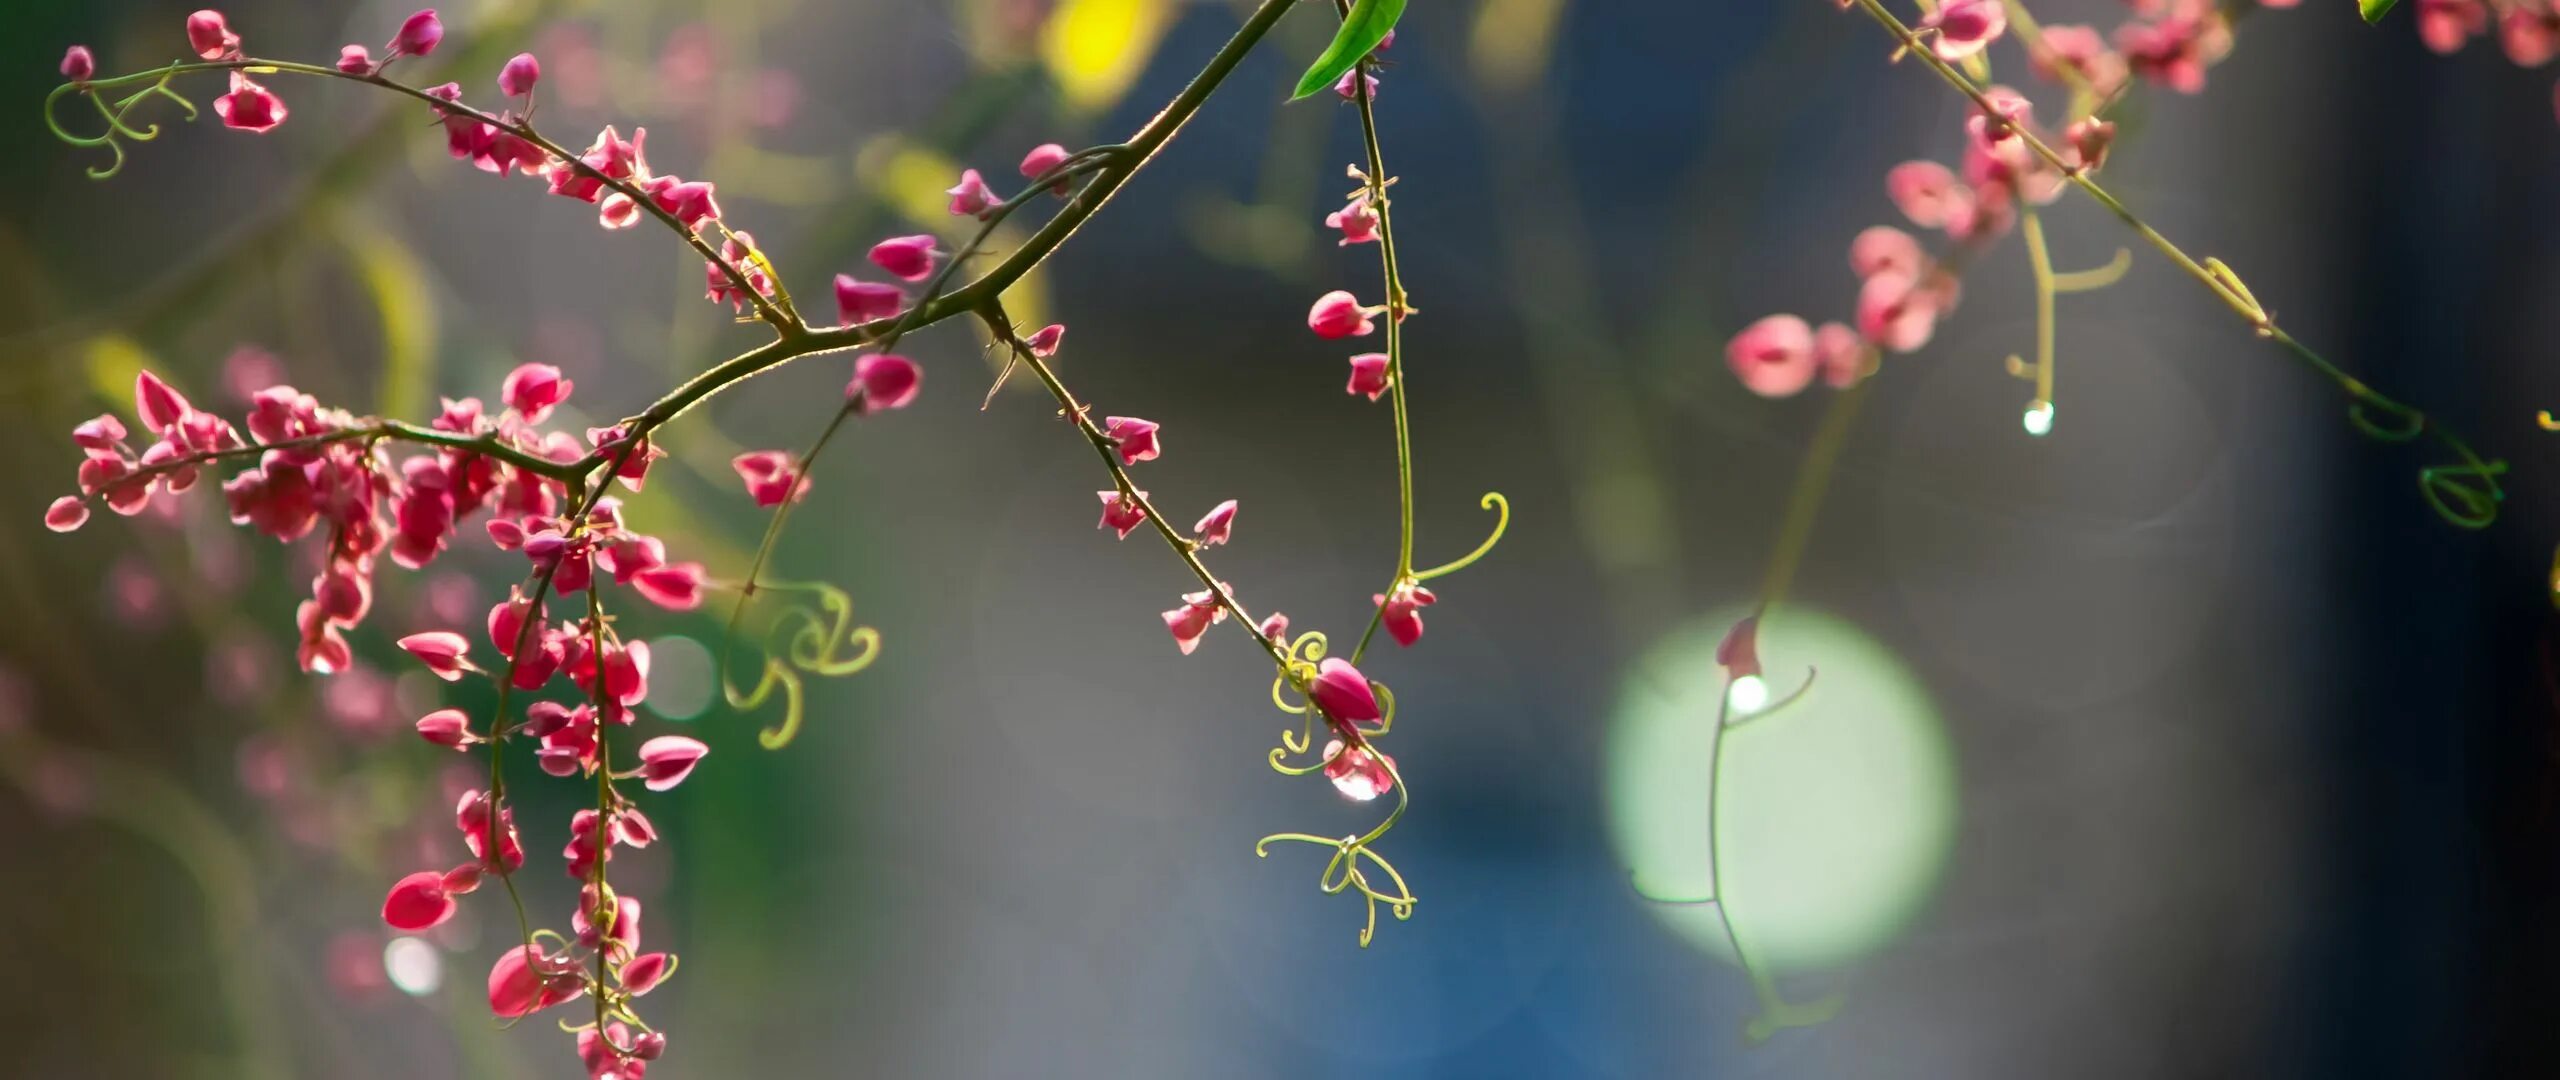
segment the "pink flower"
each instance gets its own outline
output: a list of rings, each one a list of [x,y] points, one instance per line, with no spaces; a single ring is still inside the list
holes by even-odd
[[[621,986],[624,992],[634,997],[646,994],[671,974],[675,965],[672,955],[655,951],[635,957],[623,966],[620,973]],[[636,1045],[633,1056],[640,1056]]]
[[[1324,752],[1326,759],[1324,773],[1341,793],[1352,800],[1364,802],[1373,800],[1393,787],[1393,780],[1388,768],[1393,758],[1362,747],[1345,747],[1340,739],[1329,740]]]
[[[529,424],[539,424],[548,418],[553,407],[568,399],[574,386],[573,381],[565,378],[556,366],[539,363],[526,363],[513,370],[502,383],[502,400]]]
[[[2507,10],[2500,20],[2501,45],[2511,62],[2524,67],[2538,67],[2549,62],[2560,48],[2560,13],[2532,10],[2519,6]]]
[[[1116,529],[1119,538],[1123,539],[1146,520],[1145,512],[1136,499],[1126,498],[1119,490],[1105,490],[1097,493],[1103,506],[1102,515],[1097,527]],[[1139,492],[1138,497],[1144,498],[1145,492]]]
[[[2039,77],[2061,82],[2059,72],[2066,69],[2076,71],[2100,99],[2114,97],[2130,74],[2125,58],[2108,47],[2104,37],[2094,28],[2078,25],[2051,25],[2042,30],[2044,49],[2030,51],[2029,66]]]
[[[96,67],[93,54],[85,45],[75,45],[68,48],[60,64],[60,73],[67,79],[75,83],[87,81],[94,76]]]
[[[950,214],[957,216],[983,216],[999,199],[985,183],[980,173],[974,169],[964,169],[958,184],[945,191],[951,197],[948,208]]]
[[[1018,170],[1025,179],[1036,179],[1065,162],[1071,155],[1061,144],[1047,143],[1033,148],[1021,160]],[[1066,180],[1058,180],[1051,185],[1053,193],[1063,196],[1069,191]]]
[[[1265,639],[1286,647],[1288,640],[1287,636],[1290,626],[1290,619],[1283,613],[1275,611],[1268,615],[1257,628],[1259,634]]]
[[[430,54],[443,39],[444,31],[435,9],[423,9],[411,15],[403,22],[391,44],[390,54],[394,57],[404,55],[423,57]]]
[[[1363,191],[1354,195],[1344,207],[1327,215],[1324,221],[1326,227],[1339,230],[1341,234],[1337,246],[1377,241],[1379,217],[1371,208],[1367,192]]]
[[[1887,195],[1913,224],[1925,228],[1943,228],[1960,215],[1970,215],[1974,195],[1969,188],[1961,184],[1951,170],[1934,161],[1914,160],[1896,166],[1886,174]]]
[[[846,390],[852,411],[858,416],[904,407],[912,402],[920,390],[921,370],[912,360],[893,354],[868,354],[856,361],[853,376]]]
[[[432,744],[463,750],[477,739],[469,733],[467,715],[457,707],[433,711],[416,721],[415,727],[421,737]]]
[[[1987,152],[1997,152],[2015,138],[2019,130],[2031,122],[2032,104],[2027,98],[2009,87],[1996,85],[1984,89],[1982,97],[1989,104],[1987,109],[1977,111],[1967,119],[1967,128],[1976,146]]]
[[[1105,437],[1115,444],[1124,467],[1144,461],[1154,460],[1160,456],[1159,425],[1144,419],[1114,416],[1106,418]]]
[[[1315,705],[1334,721],[1344,724],[1370,723],[1382,719],[1380,707],[1368,680],[1352,665],[1338,657],[1329,657],[1319,663],[1317,675],[1309,681],[1308,692]]]
[[[936,240],[932,235],[919,234],[891,238],[880,242],[870,249],[868,257],[872,263],[896,277],[911,282],[921,281],[933,275],[933,262],[938,253],[935,247]]]
[[[341,55],[336,65],[337,70],[348,74],[361,76],[373,73],[375,66],[366,47],[360,44],[349,44],[342,47]]]
[[[707,578],[706,569],[699,562],[684,562],[648,568],[634,573],[629,582],[632,588],[653,603],[670,610],[690,610],[700,605]]]
[[[1812,330],[1801,318],[1791,315],[1771,315],[1751,324],[1729,342],[1726,351],[1728,365],[1747,389],[1760,396],[1774,398],[1791,396],[1803,390],[1814,377],[1816,362]]]
[[[1206,590],[1183,595],[1184,606],[1161,613],[1168,630],[1174,638],[1182,655],[1190,655],[1210,627],[1225,619],[1226,613],[1215,592]]]
[[[118,418],[111,413],[103,413],[76,426],[73,431],[73,440],[77,446],[92,454],[119,455],[118,444],[127,437],[128,432]]]
[[[84,525],[90,514],[85,500],[75,496],[64,496],[56,499],[48,507],[44,519],[47,528],[58,533],[74,531]]]
[[[1361,306],[1354,295],[1347,291],[1335,290],[1322,295],[1311,308],[1308,318],[1308,327],[1321,338],[1338,339],[1351,336],[1364,336],[1373,332],[1374,326],[1369,311]]]
[[[848,274],[837,274],[833,282],[841,319],[849,326],[895,316],[903,307],[906,299],[902,290],[890,284],[862,282]]]
[[[503,66],[497,80],[503,96],[518,97],[531,94],[541,74],[539,60],[530,52],[517,54]]]
[[[1756,651],[1756,633],[1759,614],[1755,612],[1734,624],[1719,644],[1715,656],[1716,662],[1725,669],[1728,680],[1758,676],[1763,673]]]
[[[1958,61],[1971,57],[1980,52],[2005,31],[2006,17],[2001,0],[1946,0],[1940,7],[1917,23],[1918,29],[1937,31],[1930,48],[1943,60]]]
[[[685,736],[659,736],[644,742],[639,749],[642,776],[648,789],[654,791],[664,791],[679,785],[708,751],[706,744]]]
[[[545,956],[531,944],[511,948],[493,965],[487,983],[489,1004],[494,1014],[503,1018],[519,1018],[578,997],[584,992],[584,984],[575,961],[565,956]]]
[[[670,176],[655,179],[674,182],[657,185],[651,191],[653,201],[662,209],[677,218],[680,225],[688,230],[698,231],[705,222],[721,220],[722,212],[716,201],[716,185],[709,182],[676,180]]]
[[[1194,541],[1200,548],[1225,544],[1229,538],[1238,506],[1237,500],[1230,499],[1218,504],[1194,526]]]
[[[499,809],[493,819],[490,798],[483,791],[471,790],[464,793],[456,805],[456,823],[472,855],[486,867],[502,874],[512,873],[523,865],[524,853],[512,817],[512,808]]]
[[[1410,647],[1423,635],[1424,627],[1419,610],[1436,602],[1436,596],[1428,589],[1415,583],[1398,586],[1391,594],[1373,594],[1373,602],[1380,608],[1382,624],[1401,647]]]
[[[410,635],[399,640],[397,645],[424,663],[430,671],[446,681],[457,681],[468,667],[466,658],[467,642],[460,634],[449,631],[430,631]]]
[[[1857,328],[1866,339],[1885,351],[1907,353],[1925,346],[1933,332],[1939,308],[1935,296],[1907,274],[1883,273],[1867,279],[1861,290],[1857,306]]]
[[[443,874],[433,871],[421,871],[399,879],[387,895],[382,911],[383,921],[394,929],[415,933],[440,925],[455,913],[457,905],[445,887]]]
[[[2416,16],[2417,30],[2429,50],[2448,55],[2459,50],[2469,37],[2482,33],[2486,30],[2490,14],[2488,8],[2478,0],[2418,0]]]
[[[1865,341],[1854,330],[1838,322],[1827,322],[1815,330],[1813,347],[1817,365],[1825,383],[1836,389],[1844,389],[1854,385],[1866,374],[1868,363],[1868,349]]]
[[[759,507],[769,507],[805,497],[807,486],[802,482],[797,464],[788,453],[778,450],[765,450],[742,454],[733,459],[732,466],[745,482],[748,491]]]
[[[1383,353],[1367,353],[1350,356],[1351,374],[1345,391],[1354,395],[1366,395],[1373,403],[1389,390],[1391,383],[1389,355]]]
[[[190,14],[186,21],[186,30],[191,47],[202,60],[218,60],[237,52],[240,46],[240,38],[228,29],[223,14],[217,10],[205,9]]]
[[[231,91],[215,100],[213,108],[227,127],[254,133],[265,133],[280,125],[287,118],[289,110],[280,98],[239,71],[233,71],[231,82]]]
[[[1889,226],[1875,226],[1862,231],[1853,241],[1850,251],[1850,264],[1853,271],[1862,280],[1883,272],[1896,272],[1916,276],[1929,262],[1918,241],[1907,233]]]
[[[1376,98],[1380,82],[1374,75],[1368,74],[1356,67],[1343,74],[1336,82],[1334,90],[1344,101],[1359,101],[1364,88],[1371,101]],[[1359,80],[1356,84],[1355,77]]]
[[[1042,359],[1049,359],[1056,354],[1066,328],[1061,324],[1050,324],[1035,332],[1024,340],[1033,356]]]

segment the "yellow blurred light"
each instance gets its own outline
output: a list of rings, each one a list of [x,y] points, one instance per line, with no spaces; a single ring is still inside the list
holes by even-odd
[[[1721,779],[1727,790],[1716,792],[1710,769],[1719,697],[1728,692],[1714,653],[1726,630],[1749,611],[1730,609],[1689,624],[1658,643],[1627,673],[1608,740],[1607,795],[1614,843],[1645,893],[1664,897],[1721,898],[1745,947],[1762,968],[1781,972],[1817,970],[1848,962],[1881,946],[1906,926],[1935,886],[1955,833],[1957,801],[1952,752],[1928,695],[1900,661],[1872,638],[1842,620],[1790,605],[1773,610],[1762,620],[1758,640],[1765,671],[1789,692],[1810,665],[1820,669],[1811,692],[1773,712],[1729,720]],[[1654,915],[1701,950],[1732,959],[1717,904],[1656,905]]]
[[[1557,25],[1566,0],[1488,0],[1482,6],[1472,29],[1469,54],[1477,78],[1492,88],[1513,91],[1536,81],[1549,63]]]
[[[1040,53],[1068,105],[1082,111],[1093,111],[1118,102],[1143,71],[1173,18],[1174,0],[1064,0],[1045,28]]]

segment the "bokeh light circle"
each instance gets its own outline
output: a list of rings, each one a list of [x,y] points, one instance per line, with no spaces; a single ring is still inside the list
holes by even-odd
[[[441,985],[443,958],[434,946],[417,937],[401,936],[390,940],[383,949],[383,964],[386,976],[392,985],[407,994],[421,997],[434,993]]]
[[[1650,648],[1625,675],[1606,750],[1606,787],[1614,844],[1640,889],[1653,896],[1700,898],[1717,893],[1707,831],[1716,811],[1724,813],[1716,838],[1735,929],[1761,965],[1779,971],[1831,968],[1870,953],[1905,927],[1931,893],[1952,845],[1958,810],[1952,750],[1927,692],[1899,659],[1855,625],[1793,605],[1774,610],[1762,621],[1757,643],[1774,700],[1794,692],[1810,666],[1820,671],[1809,694],[1728,729],[1722,772],[1728,791],[1716,799],[1710,768],[1719,699],[1727,689],[1714,655],[1727,630],[1749,611],[1738,607],[1688,623]],[[1733,959],[1715,904],[1651,904],[1658,919],[1706,952]]]
[[[715,679],[714,661],[705,647],[691,638],[679,635],[668,635],[650,641],[649,708],[664,719],[680,721],[689,720],[701,714],[709,705]]]

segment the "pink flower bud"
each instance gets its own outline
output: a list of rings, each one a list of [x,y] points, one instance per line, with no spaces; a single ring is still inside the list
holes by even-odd
[[[218,11],[207,9],[190,14],[185,23],[190,46],[201,59],[218,60],[236,52],[240,45],[240,38],[228,29],[223,15]]]
[[[575,383],[563,377],[561,371],[553,365],[538,363],[526,363],[513,370],[502,383],[502,400],[529,424],[538,424],[547,419],[553,407],[568,399]]]
[[[906,298],[902,290],[890,284],[863,282],[847,274],[838,274],[833,281],[842,321],[850,326],[894,316],[904,307]]]
[[[938,253],[935,248],[936,237],[920,234],[892,238],[882,241],[871,248],[868,257],[872,263],[894,276],[910,282],[923,281],[933,275],[933,262]]]
[[[1943,228],[1960,213],[1970,215],[1973,198],[1971,190],[1960,184],[1951,170],[1934,161],[1914,160],[1897,165],[1886,174],[1886,189],[1889,197],[1913,224],[1925,228]]]
[[[1792,315],[1771,315],[1751,324],[1729,342],[1726,350],[1727,364],[1746,388],[1764,397],[1787,397],[1798,393],[1809,384],[1815,373],[1813,332],[1802,319]]]
[[[1380,81],[1374,76],[1356,66],[1343,74],[1336,82],[1334,90],[1344,101],[1359,101],[1364,88],[1369,99],[1376,100]]]
[[[485,871],[481,864],[475,862],[461,864],[445,872],[441,879],[445,892],[456,895],[465,895],[477,890],[482,881]]]
[[[67,50],[60,64],[60,73],[71,82],[85,82],[94,76],[96,67],[93,54],[85,45],[73,45]]]
[[[1849,261],[1853,272],[1862,280],[1884,272],[1894,272],[1916,277],[1929,262],[1918,241],[1903,231],[1889,226],[1874,226],[1863,231],[1854,239],[1850,249]]]
[[[1845,389],[1856,384],[1868,373],[1869,351],[1865,341],[1853,330],[1839,322],[1826,322],[1814,332],[1814,349],[1817,365],[1826,384],[1836,389]]]
[[[86,501],[76,496],[64,496],[56,499],[48,507],[44,519],[47,528],[58,533],[74,531],[84,525],[90,515]]]
[[[456,912],[457,905],[443,885],[443,875],[434,871],[421,871],[400,879],[388,893],[382,911],[383,921],[395,929],[410,932],[424,931],[444,922]]]
[[[164,436],[193,410],[187,399],[151,372],[141,371],[136,376],[135,396],[137,414],[145,432]]]
[[[1909,275],[1886,273],[1868,278],[1860,293],[1857,306],[1857,329],[1874,345],[1889,352],[1912,352],[1924,346],[1932,336],[1938,312],[1936,297]],[[1806,342],[1808,368],[1810,373],[1810,340]]]
[[[1400,586],[1390,594],[1373,594],[1373,602],[1380,608],[1382,625],[1401,647],[1409,647],[1421,638],[1425,630],[1419,610],[1436,602],[1436,596],[1428,589],[1415,584]]]
[[[893,354],[870,354],[858,359],[846,392],[853,412],[862,415],[901,408],[913,401],[920,389],[921,371],[910,359]]]
[[[634,997],[644,995],[657,986],[674,968],[673,958],[668,954],[660,952],[643,954],[632,959],[621,969],[621,984],[624,991]],[[634,1056],[638,1056],[636,1046]]]
[[[1347,291],[1335,290],[1322,295],[1311,308],[1308,318],[1308,327],[1321,338],[1330,339],[1369,335],[1375,328],[1369,312],[1362,307],[1354,295]]]
[[[1105,436],[1116,445],[1123,467],[1160,457],[1159,424],[1139,418],[1114,416],[1106,419]]]
[[[1724,668],[1728,679],[1760,676],[1762,671],[1756,648],[1756,634],[1759,615],[1755,612],[1735,623],[1720,642],[1715,655],[1716,662]]]
[[[667,1041],[665,1033],[657,1031],[640,1032],[633,1040],[632,1057],[642,1061],[650,1061],[658,1059],[663,1054]],[[671,959],[668,971],[673,971]]]
[[[1042,359],[1049,359],[1055,355],[1066,329],[1062,324],[1050,324],[1033,333],[1024,340],[1033,356]]]
[[[1354,195],[1346,206],[1327,215],[1324,221],[1326,227],[1339,230],[1341,234],[1337,247],[1377,241],[1379,218],[1370,205],[1367,191]]]
[[[1315,705],[1334,721],[1346,724],[1369,723],[1379,721],[1383,717],[1377,699],[1368,681],[1354,666],[1338,657],[1329,657],[1319,663],[1317,675],[1309,681],[1308,692]]]
[[[1024,179],[1035,179],[1064,163],[1072,155],[1062,146],[1055,143],[1048,143],[1032,148],[1023,158],[1017,167]],[[1052,192],[1062,196],[1068,192],[1068,183],[1060,179],[1052,184]]]
[[[1275,611],[1266,617],[1257,629],[1261,636],[1268,640],[1286,646],[1290,620],[1285,614]]]
[[[119,419],[112,414],[103,413],[97,417],[76,426],[73,431],[73,440],[77,446],[93,454],[118,455],[117,445],[127,437],[127,431]]]
[[[530,95],[541,75],[539,60],[532,53],[519,53],[504,64],[498,78],[498,84],[503,96],[514,97]]]
[[[1184,606],[1164,612],[1161,617],[1183,656],[1191,655],[1210,626],[1225,619],[1225,610],[1213,591],[1205,591],[1183,595]]]
[[[981,216],[1000,200],[985,183],[980,173],[974,169],[964,169],[958,184],[945,191],[951,197],[948,208],[950,214],[957,216]]]
[[[698,562],[684,562],[652,568],[635,573],[629,583],[634,590],[653,603],[670,610],[692,610],[702,602],[706,578],[705,568]]]
[[[493,1014],[503,1018],[518,1018],[579,997],[585,990],[574,959],[542,955],[533,944],[510,948],[492,967],[487,983],[488,998]]]
[[[1194,525],[1194,541],[1200,548],[1225,544],[1229,538],[1238,507],[1237,500],[1229,499],[1219,504]]]
[[[424,9],[414,13],[403,22],[392,43],[391,51],[395,55],[425,56],[430,54],[442,40],[445,32],[435,9]]]
[[[1390,389],[1390,357],[1384,353],[1365,353],[1350,357],[1351,373],[1346,389],[1349,394],[1367,396],[1369,400],[1376,401]]]
[[[289,111],[281,99],[239,71],[232,73],[231,91],[215,100],[214,109],[226,126],[253,133],[265,133],[280,125],[287,118]]]
[[[1097,527],[1116,529],[1119,538],[1123,539],[1147,520],[1145,513],[1136,500],[1127,498],[1119,490],[1105,490],[1097,493],[1102,503],[1102,515]],[[1142,499],[1146,493],[1140,491],[1139,495]]]
[[[460,634],[448,631],[430,631],[410,635],[399,640],[396,645],[424,663],[430,671],[446,681],[455,681],[460,678],[466,664],[467,641]]]
[[[705,744],[685,736],[659,736],[644,742],[639,749],[642,776],[648,790],[663,791],[674,787],[682,782],[709,749]]]
[[[679,181],[652,192],[653,199],[660,208],[675,216],[683,227],[689,230],[697,230],[705,223],[722,219],[722,212],[716,201],[716,184],[700,181]]]
[[[1344,796],[1355,801],[1371,801],[1393,788],[1393,780],[1387,766],[1393,762],[1391,758],[1363,747],[1345,747],[1341,740],[1333,739],[1328,742],[1324,752],[1327,763],[1324,770],[1326,776]]]
[[[365,45],[358,44],[349,44],[342,47],[341,54],[336,64],[337,70],[350,75],[363,76],[373,73],[375,66]]]
[[[463,750],[474,740],[467,729],[467,715],[460,709],[448,708],[432,712],[416,720],[416,729],[421,737],[432,744]]]

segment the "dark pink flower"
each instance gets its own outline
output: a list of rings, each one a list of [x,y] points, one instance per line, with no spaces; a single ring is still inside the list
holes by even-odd
[[[228,29],[223,13],[206,8],[190,14],[185,23],[190,46],[202,60],[219,60],[236,53],[240,46],[240,37]]]
[[[1804,320],[1791,314],[1770,315],[1748,326],[1729,342],[1725,353],[1730,368],[1746,388],[1763,397],[1789,397],[1803,390],[1814,378],[1816,363],[1813,334]]]
[[[1340,739],[1330,739],[1324,751],[1326,762],[1324,773],[1341,793],[1352,800],[1365,802],[1373,800],[1393,787],[1393,779],[1388,767],[1393,762],[1390,757],[1363,747],[1345,747]]]
[[[1215,592],[1206,590],[1183,595],[1184,606],[1163,612],[1162,618],[1182,654],[1190,655],[1210,627],[1225,619],[1226,613]]]
[[[1049,359],[1055,355],[1061,342],[1066,328],[1061,324],[1049,324],[1025,338],[1025,342],[1033,356],[1042,359]]]
[[[533,945],[511,947],[492,967],[487,983],[489,1004],[494,1014],[503,1018],[519,1018],[578,997],[584,992],[584,984],[575,960],[565,956],[545,956]]]
[[[469,666],[466,658],[467,642],[462,635],[449,631],[430,631],[410,635],[399,640],[396,644],[425,664],[430,671],[446,681],[456,681]]]
[[[1936,9],[1918,22],[1917,28],[1924,31],[1936,31],[1930,47],[1942,60],[1955,61],[1969,58],[1980,52],[2003,33],[2006,27],[2006,14],[2001,0],[1946,0]]]
[[[414,13],[403,22],[391,44],[390,54],[395,57],[400,55],[421,56],[429,55],[443,39],[444,31],[435,9],[424,9]]]
[[[705,744],[686,736],[658,736],[640,746],[641,774],[647,788],[654,791],[668,790],[682,782],[709,749]]]
[[[383,921],[395,929],[410,932],[424,931],[444,922],[456,912],[457,905],[445,887],[442,874],[435,871],[421,871],[400,879],[388,893],[382,911]]]
[[[144,431],[166,438],[177,425],[194,411],[186,398],[168,384],[149,371],[141,371],[136,376],[135,397],[137,415]]]
[[[226,126],[254,133],[265,133],[280,125],[288,116],[289,109],[277,96],[239,71],[233,71],[231,81],[231,91],[215,100],[213,108]]]
[[[76,496],[64,496],[56,499],[48,507],[44,519],[47,528],[56,532],[69,532],[80,528],[88,519],[89,511],[86,501]]]
[[[1104,436],[1116,445],[1123,467],[1145,461],[1160,457],[1159,424],[1137,417],[1107,417]]]
[[[670,610],[690,610],[700,605],[707,576],[705,569],[700,562],[683,562],[646,569],[633,574],[629,583],[633,589],[652,602]]]
[[[898,287],[884,283],[863,282],[847,274],[838,274],[833,281],[842,321],[850,326],[894,316],[905,306],[905,294]]]
[[[797,464],[787,452],[775,450],[742,453],[732,460],[733,468],[743,479],[750,495],[759,506],[768,507],[805,497],[808,488],[801,481]]]
[[[1383,714],[1370,683],[1354,666],[1338,657],[1328,657],[1319,663],[1317,674],[1308,682],[1308,692],[1315,705],[1334,721],[1344,724],[1372,723],[1381,719]]]
[[[660,208],[675,216],[684,228],[698,231],[704,223],[720,220],[723,214],[716,200],[716,187],[712,182],[696,181],[679,181],[652,192],[653,199]]]
[[[503,96],[520,97],[530,94],[539,80],[541,71],[538,59],[532,53],[519,53],[503,66],[497,80]]]
[[[1390,357],[1384,353],[1366,353],[1350,357],[1351,373],[1346,389],[1349,394],[1366,396],[1375,402],[1391,388]]]
[[[1237,500],[1229,499],[1217,505],[1194,525],[1194,542],[1202,547],[1224,544],[1229,538],[1238,506]]]
[[[857,359],[852,379],[846,389],[849,406],[856,415],[864,415],[903,407],[912,402],[920,390],[921,370],[912,360],[893,354],[870,354]]]
[[[96,68],[94,56],[86,46],[75,45],[68,48],[60,64],[60,73],[67,79],[75,83],[85,82],[94,76]]]
[[[636,956],[622,967],[620,974],[621,986],[625,993],[635,997],[644,995],[661,983],[674,969],[674,958],[668,953],[656,952]],[[638,1056],[638,1047],[634,1047],[634,1056]]]
[[[1035,179],[1064,163],[1072,155],[1062,146],[1055,143],[1048,143],[1035,147],[1025,154],[1017,169],[1025,179]],[[1052,183],[1053,193],[1063,196],[1068,192],[1068,184],[1064,179]]]
[[[469,733],[467,715],[460,709],[449,708],[433,711],[416,721],[415,727],[422,738],[433,744],[463,750],[477,739]]]
[[[359,44],[349,44],[342,47],[340,58],[336,64],[337,70],[347,74],[361,76],[374,73],[375,65],[366,46]]]
[[[965,168],[958,183],[945,191],[951,197],[948,207],[949,212],[956,216],[982,216],[1000,200],[987,185],[979,171]]]
[[[1341,234],[1336,246],[1345,246],[1377,240],[1379,218],[1370,205],[1366,190],[1354,195],[1344,207],[1327,215],[1324,221],[1326,227],[1339,230]]]
[[[1126,497],[1118,489],[1097,492],[1103,507],[1101,518],[1097,527],[1115,529],[1121,540],[1146,521],[1146,516],[1138,501]],[[1139,495],[1142,499],[1146,493],[1140,491]]]
[[[1370,311],[1362,307],[1354,295],[1347,291],[1335,290],[1322,295],[1311,308],[1308,318],[1308,327],[1321,338],[1333,339],[1370,334],[1374,329]]]
[[[930,235],[920,234],[889,238],[870,248],[868,257],[872,263],[894,276],[910,282],[923,281],[933,275],[933,263],[939,253],[936,249],[936,238]]]
[[[1425,632],[1420,610],[1436,602],[1436,596],[1427,588],[1411,583],[1398,586],[1391,594],[1373,594],[1373,603],[1379,606],[1381,623],[1401,647],[1411,647]]]

